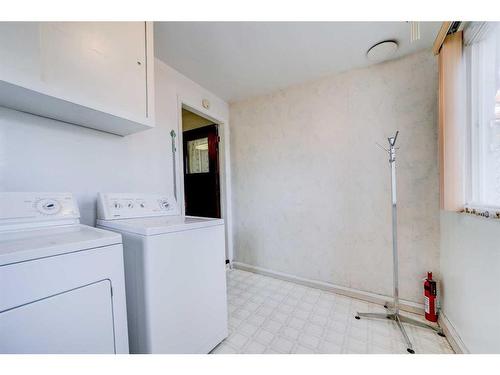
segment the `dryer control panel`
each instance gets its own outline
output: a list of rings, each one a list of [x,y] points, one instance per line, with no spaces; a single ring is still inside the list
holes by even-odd
[[[0,193],[0,226],[5,229],[7,225],[23,224],[24,227],[28,226],[32,227],[49,225],[53,222],[56,224],[62,224],[59,222],[77,222],[80,216],[78,206],[75,199],[71,193],[6,192]]]
[[[171,196],[159,194],[114,193],[99,193],[97,205],[98,209],[98,219],[107,220],[146,217],[172,215],[179,215],[180,213],[176,200]]]

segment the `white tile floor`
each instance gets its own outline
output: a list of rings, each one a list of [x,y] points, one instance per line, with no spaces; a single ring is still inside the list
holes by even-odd
[[[229,337],[212,351],[217,354],[245,353],[406,353],[406,346],[395,324],[390,321],[369,320],[365,319],[359,320],[354,319],[355,311],[376,312],[383,312],[384,308],[378,305],[253,273],[237,270],[232,270],[227,273],[228,285]],[[453,353],[446,339],[426,329],[406,326],[416,353]]]

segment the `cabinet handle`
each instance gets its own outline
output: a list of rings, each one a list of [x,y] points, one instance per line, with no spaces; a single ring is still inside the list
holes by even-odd
[[[137,63],[139,66],[142,65],[141,61],[137,61]]]

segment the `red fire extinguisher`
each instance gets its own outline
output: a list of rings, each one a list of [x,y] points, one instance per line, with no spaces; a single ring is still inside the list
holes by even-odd
[[[437,322],[438,317],[437,314],[437,288],[436,281],[432,280],[432,272],[428,272],[427,277],[424,281],[424,294],[425,314],[425,318],[429,321],[433,322]]]

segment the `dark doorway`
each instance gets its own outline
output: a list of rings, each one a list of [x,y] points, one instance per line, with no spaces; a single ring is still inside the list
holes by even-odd
[[[185,211],[186,215],[195,216],[221,218],[220,201],[219,170],[219,154],[218,150],[219,140],[217,125],[212,124],[183,132],[184,177],[185,207]]]

